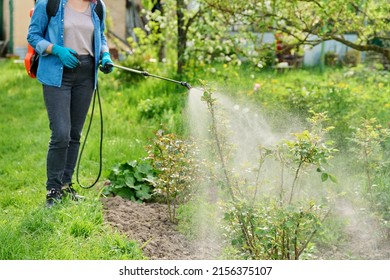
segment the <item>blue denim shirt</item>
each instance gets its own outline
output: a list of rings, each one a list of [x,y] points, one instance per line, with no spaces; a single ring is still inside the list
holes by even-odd
[[[37,78],[41,83],[46,85],[60,87],[62,82],[63,69],[63,65],[57,56],[46,53],[46,50],[50,44],[56,44],[60,46],[64,46],[64,14],[65,6],[68,0],[61,0],[56,16],[51,17],[50,22],[46,11],[46,7],[48,0],[38,0],[35,6],[33,15],[29,27],[27,38],[28,43],[39,53],[40,57],[37,73]],[[93,45],[95,57],[95,85],[96,87],[99,61],[102,53],[109,51],[106,39],[104,34],[105,26],[104,20],[106,15],[106,9],[103,1],[103,19],[101,22],[95,11],[95,4],[91,1],[92,16],[92,20],[94,27],[94,40]]]

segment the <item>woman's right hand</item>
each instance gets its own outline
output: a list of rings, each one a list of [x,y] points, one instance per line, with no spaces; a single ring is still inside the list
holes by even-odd
[[[51,53],[57,56],[61,61],[65,67],[73,69],[77,67],[80,63],[76,56],[78,56],[77,52],[72,49],[64,47],[62,47],[58,45],[53,45],[51,49]]]

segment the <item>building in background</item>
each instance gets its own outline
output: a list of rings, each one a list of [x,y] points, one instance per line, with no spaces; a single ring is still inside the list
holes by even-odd
[[[29,16],[29,12],[31,8],[34,4],[34,0],[0,0],[0,49],[4,52],[1,54],[4,54],[6,50],[10,54],[14,54],[21,57],[24,56],[27,51],[27,43],[26,38],[27,34],[27,30],[30,20]]]
[[[28,28],[30,20],[29,13],[34,4],[34,0],[0,0],[0,52],[0,56],[6,52],[19,57],[24,57],[27,51],[27,40],[26,40]],[[126,0],[106,0],[105,3],[107,7],[108,13],[112,21],[112,26],[110,27],[114,33],[122,38],[126,37]]]

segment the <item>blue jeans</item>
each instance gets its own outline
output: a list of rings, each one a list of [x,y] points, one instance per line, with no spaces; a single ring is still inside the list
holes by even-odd
[[[48,114],[50,125],[51,135],[47,157],[47,179],[46,188],[49,190],[53,188],[60,189],[62,185],[72,183],[72,178],[77,160],[79,151],[81,134],[94,91],[94,77],[95,73],[94,58],[89,56],[80,56],[79,59],[82,65],[74,69],[63,68],[64,70],[61,87],[56,87],[43,85],[43,92],[45,104]]]

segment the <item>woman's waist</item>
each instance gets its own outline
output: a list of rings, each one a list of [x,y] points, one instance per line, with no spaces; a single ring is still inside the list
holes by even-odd
[[[89,54],[78,54],[77,57],[79,61],[94,61],[94,56],[93,56]]]

